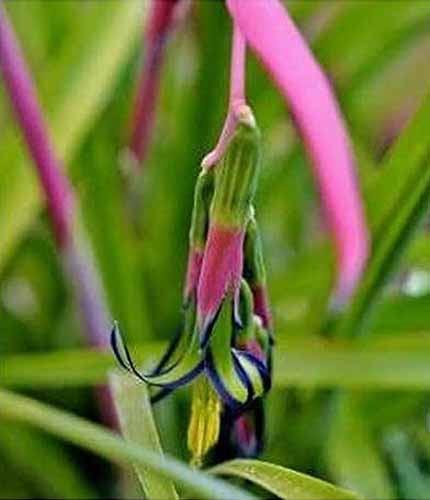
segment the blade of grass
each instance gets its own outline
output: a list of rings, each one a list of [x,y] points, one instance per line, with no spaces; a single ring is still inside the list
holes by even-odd
[[[235,460],[223,463],[211,469],[212,473],[220,475],[235,476],[249,481],[260,486],[281,499],[290,500],[340,500],[357,499],[358,497],[352,492],[334,486],[324,481],[295,471],[278,465],[257,460],[244,460]]]
[[[358,402],[353,395],[341,393],[334,395],[334,412],[326,448],[326,459],[330,474],[337,482],[358,492],[360,496],[370,499],[379,498],[388,500],[395,497],[387,468],[365,418],[361,415]]]
[[[207,474],[193,470],[175,459],[166,457],[162,461],[157,454],[150,450],[128,443],[116,435],[93,423],[27,397],[4,390],[0,390],[0,417],[18,422],[22,422],[43,430],[76,445],[91,451],[109,460],[126,466],[134,462],[160,474],[164,478],[173,480],[185,486],[199,498],[230,500],[234,498],[238,500],[248,500],[256,498],[242,490],[227,483],[213,478]]]
[[[285,341],[280,334],[274,355],[274,384],[278,387],[321,388],[334,387],[356,389],[381,390],[430,390],[430,331],[412,332],[406,330],[394,335],[387,332],[383,335],[355,340],[290,337]],[[0,382],[2,386],[25,389],[34,388],[55,388],[87,386],[101,383],[106,381],[108,371],[114,367],[113,356],[109,353],[100,353],[89,350],[77,350],[44,354],[20,354],[3,357],[0,367]],[[139,362],[143,360],[157,359],[163,351],[163,343],[145,343],[132,350],[138,354]]]
[[[162,448],[153,416],[150,402],[146,385],[138,382],[127,375],[112,373],[110,377],[110,386],[112,390],[122,432],[127,441],[153,451],[158,455],[161,461],[164,459]],[[179,498],[172,481],[164,479],[142,464],[135,464],[135,470],[147,498],[152,499],[159,499],[174,500]]]
[[[410,191],[412,183],[419,182],[418,178],[423,168],[423,162],[429,157],[430,139],[428,132],[428,127],[430,123],[430,102],[427,97],[406,126],[401,135],[389,152],[379,168],[379,172],[368,187],[366,195],[368,217],[375,238],[381,238],[385,233],[385,228],[399,208],[399,201],[405,199]]]
[[[399,258],[422,218],[430,200],[430,175],[429,160],[428,156],[420,164],[420,168],[416,170],[416,175],[411,183],[408,183],[408,192],[396,201],[396,212],[392,214],[390,220],[385,223],[383,228],[384,236],[375,242],[375,246],[362,280],[345,314],[337,325],[335,333],[340,336],[354,336],[362,332],[370,311],[390,275],[393,271]]]

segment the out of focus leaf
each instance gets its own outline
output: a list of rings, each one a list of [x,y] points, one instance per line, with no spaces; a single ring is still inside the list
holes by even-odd
[[[161,459],[157,453],[125,441],[116,435],[95,424],[83,419],[34,400],[5,390],[0,390],[0,417],[10,420],[29,424],[91,451],[114,462],[124,465],[134,463],[147,468],[159,474],[166,479],[170,479],[185,486],[199,498],[230,500],[234,498],[238,500],[250,500],[254,497],[227,483],[213,478],[208,474],[193,470],[172,458],[165,457]]]
[[[364,497],[370,499],[378,498],[387,500],[395,497],[388,471],[377,445],[364,418],[360,413],[358,404],[353,396],[343,393],[334,395],[335,401],[335,411],[331,422],[325,456],[331,477],[338,483],[357,492]]]
[[[290,500],[341,500],[356,499],[359,497],[352,492],[339,488],[321,480],[278,465],[257,460],[238,460],[223,463],[211,469],[212,473],[223,475],[240,477],[260,486],[281,499]]]
[[[319,337],[294,338],[280,335],[274,354],[274,384],[279,387],[318,388],[332,387],[362,389],[428,390],[430,386],[430,336],[429,331],[410,332],[406,330],[400,333],[369,337],[357,340],[323,339]],[[59,351],[45,354],[24,354],[10,355],[3,358],[0,365],[0,386],[19,388],[55,388],[93,385],[106,381],[108,371],[114,366],[114,360],[111,354],[86,349],[80,350]],[[163,343],[155,342],[142,344],[132,348],[138,360],[147,363],[158,358],[163,351]]]
[[[22,425],[12,424],[0,426],[0,447],[8,462],[20,470],[20,475],[35,484],[40,494],[45,498],[69,498],[73,499],[84,498],[96,498],[97,496],[82,476],[76,464],[73,463],[59,444],[35,430]],[[55,469],[55,473],[46,473]],[[39,458],[43,456],[43,461]]]
[[[423,132],[423,126],[418,119],[419,127],[415,133],[415,121],[397,143],[381,182],[384,188],[375,192],[375,199],[380,196],[385,203],[379,206],[381,215],[377,219],[375,236],[371,255],[365,273],[348,309],[340,321],[337,330],[337,335],[350,336],[357,335],[362,329],[364,321],[375,301],[393,270],[398,259],[422,218],[430,200],[430,167],[429,146]],[[412,157],[407,153],[409,145]]]
[[[110,385],[112,389],[122,432],[126,440],[145,449],[151,450],[157,454],[160,460],[164,460],[162,448],[152,413],[151,406],[146,385],[126,375],[120,375],[114,372],[110,378]],[[173,482],[160,476],[147,467],[137,463],[135,469],[147,498],[173,500],[178,498]]]
[[[427,500],[430,489],[430,476],[425,476],[420,469],[418,463],[418,457],[415,455],[407,436],[405,433],[398,432],[394,432],[389,434],[386,440],[386,447],[390,455],[393,465],[400,480],[400,490],[403,498],[412,498],[416,500]]]
[[[375,240],[384,238],[387,226],[392,223],[401,206],[407,201],[416,185],[425,182],[425,172],[429,169],[430,155],[430,137],[428,133],[428,128],[430,121],[430,101],[427,97],[416,112],[395,144],[387,154],[386,158],[379,167],[378,173],[366,193],[368,218]]]
[[[41,387],[56,387],[83,386],[97,384],[106,381],[107,372],[115,366],[115,361],[112,353],[87,349],[83,350],[70,350],[39,354],[21,354],[3,357],[0,364],[0,385],[5,385],[24,388]],[[137,360],[142,358],[141,354],[145,353],[145,361],[156,360],[161,355],[164,343],[146,343],[137,350]]]

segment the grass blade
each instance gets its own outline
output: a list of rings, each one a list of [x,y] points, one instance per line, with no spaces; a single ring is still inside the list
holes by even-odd
[[[256,460],[244,460],[246,459],[226,462],[214,467],[211,472],[222,475],[230,475],[242,478],[252,482],[262,487],[278,497],[287,500],[340,500],[357,499],[358,497],[351,492],[334,486],[324,481],[274,464]]]
[[[344,336],[355,336],[362,330],[364,321],[371,307],[394,268],[397,261],[425,212],[430,200],[430,169],[428,159],[423,166],[415,186],[409,194],[408,199],[399,200],[399,212],[385,229],[385,236],[372,255],[363,279],[346,314],[342,319],[338,327],[338,334]]]
[[[393,498],[394,494],[388,469],[365,418],[361,413],[357,400],[352,394],[334,394],[335,411],[328,436],[328,442],[326,448],[326,459],[331,476],[338,482],[357,491],[361,496],[370,499],[378,498],[387,500]]]
[[[165,457],[162,461],[156,453],[127,442],[100,426],[81,418],[26,397],[4,390],[0,390],[0,417],[19,422],[23,422],[45,431],[112,461],[126,466],[133,462],[142,465],[166,478],[174,481],[187,487],[193,494],[202,499],[249,500],[255,498],[242,490],[229,484],[211,477],[206,473],[195,471],[175,459]]]
[[[318,337],[298,338],[279,338],[274,355],[274,386],[279,387],[316,388],[334,388],[380,390],[419,390],[424,391],[430,389],[430,330],[414,331],[402,330],[397,333],[386,332],[382,335],[365,337],[358,340],[323,339]],[[59,351],[41,354],[21,354],[5,356],[0,364],[0,380],[3,387],[26,389],[42,388],[49,389],[71,387],[83,387],[106,382],[107,374],[114,366],[113,356],[109,353],[101,353],[86,349],[70,351]],[[164,343],[145,343],[132,351],[152,357],[162,353]],[[428,308],[428,304],[423,302],[423,307]],[[138,360],[145,358],[139,355]]]
[[[126,440],[143,448],[152,450],[159,456],[160,460],[164,459],[161,445],[152,412],[146,385],[138,382],[126,375],[114,373],[110,377],[110,384],[113,394],[122,432]],[[165,479],[141,464],[136,464],[135,469],[147,498],[173,500],[178,498],[173,482]]]

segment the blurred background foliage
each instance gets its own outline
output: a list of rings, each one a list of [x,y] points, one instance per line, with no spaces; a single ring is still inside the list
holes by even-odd
[[[276,328],[275,386],[267,401],[267,445],[263,458],[353,489],[366,498],[428,498],[430,490],[430,438],[427,425],[430,400],[430,240],[428,219],[429,175],[430,1],[295,0],[285,2],[326,70],[338,94],[356,150],[357,167],[373,237],[373,252],[367,273],[350,307],[338,314],[327,314],[334,274],[333,253],[320,214],[318,198],[307,161],[284,104],[256,60],[251,57],[248,66],[248,95],[264,135],[264,156],[257,205],[263,235]],[[133,345],[137,343],[149,364],[179,325],[193,188],[201,159],[216,141],[226,108],[231,23],[221,1],[195,1],[190,15],[176,30],[168,45],[154,139],[142,176],[132,185],[133,199],[129,200],[122,153],[136,74],[140,66],[142,22],[136,0],[124,2],[20,0],[5,3],[25,49],[55,141],[78,194],[80,209],[103,279],[112,313]],[[59,262],[38,185],[4,93],[0,85],[0,383],[95,421],[100,419],[91,386],[104,380],[112,359],[89,353],[79,327],[72,295]],[[134,480],[98,457],[20,424],[0,421],[0,498],[97,498],[134,495]],[[165,450],[187,460],[182,426],[188,413],[186,390],[161,403],[155,412]]]

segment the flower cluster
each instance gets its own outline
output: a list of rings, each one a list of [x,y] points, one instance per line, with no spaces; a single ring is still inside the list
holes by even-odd
[[[187,275],[184,293],[184,326],[182,334],[168,351],[155,371],[145,374],[137,370],[126,347],[122,341],[117,326],[112,331],[112,347],[121,365],[146,383],[162,388],[156,399],[176,388],[192,382],[192,405],[188,436],[188,444],[193,456],[194,463],[198,464],[211,447],[217,443],[221,432],[228,433],[227,440],[241,455],[249,456],[259,453],[262,443],[262,427],[256,416],[261,410],[261,405],[256,403],[268,390],[271,384],[270,356],[272,344],[271,322],[267,304],[265,276],[261,247],[253,204],[258,177],[260,158],[260,135],[250,108],[244,105],[238,112],[236,129],[223,156],[214,169],[203,168],[196,183],[194,206],[190,234],[190,248]]]
[[[368,251],[368,234],[354,169],[353,153],[340,111],[328,81],[280,0],[224,0],[233,22],[230,91],[227,116],[216,147],[202,160],[202,171],[197,181],[190,237],[190,249],[184,296],[184,327],[155,370],[146,374],[137,371],[116,327],[112,333],[112,345],[120,363],[143,381],[161,388],[153,400],[158,400],[177,387],[193,382],[193,391],[188,443],[197,464],[218,441],[231,455],[253,456],[261,450],[263,429],[262,397],[271,385],[271,367],[272,327],[267,297],[262,252],[253,205],[260,159],[259,132],[245,96],[246,51],[249,47],[258,57],[286,102],[305,146],[320,195],[323,212],[334,240],[337,257],[337,277],[332,304],[339,308],[351,297],[366,263]],[[145,144],[145,133],[152,121],[154,98],[160,59],[154,58],[157,71],[153,69],[145,77],[140,96],[143,104],[135,122],[136,137]],[[149,21],[153,40],[163,40],[183,0],[172,0],[163,6],[154,4],[154,14]]]

